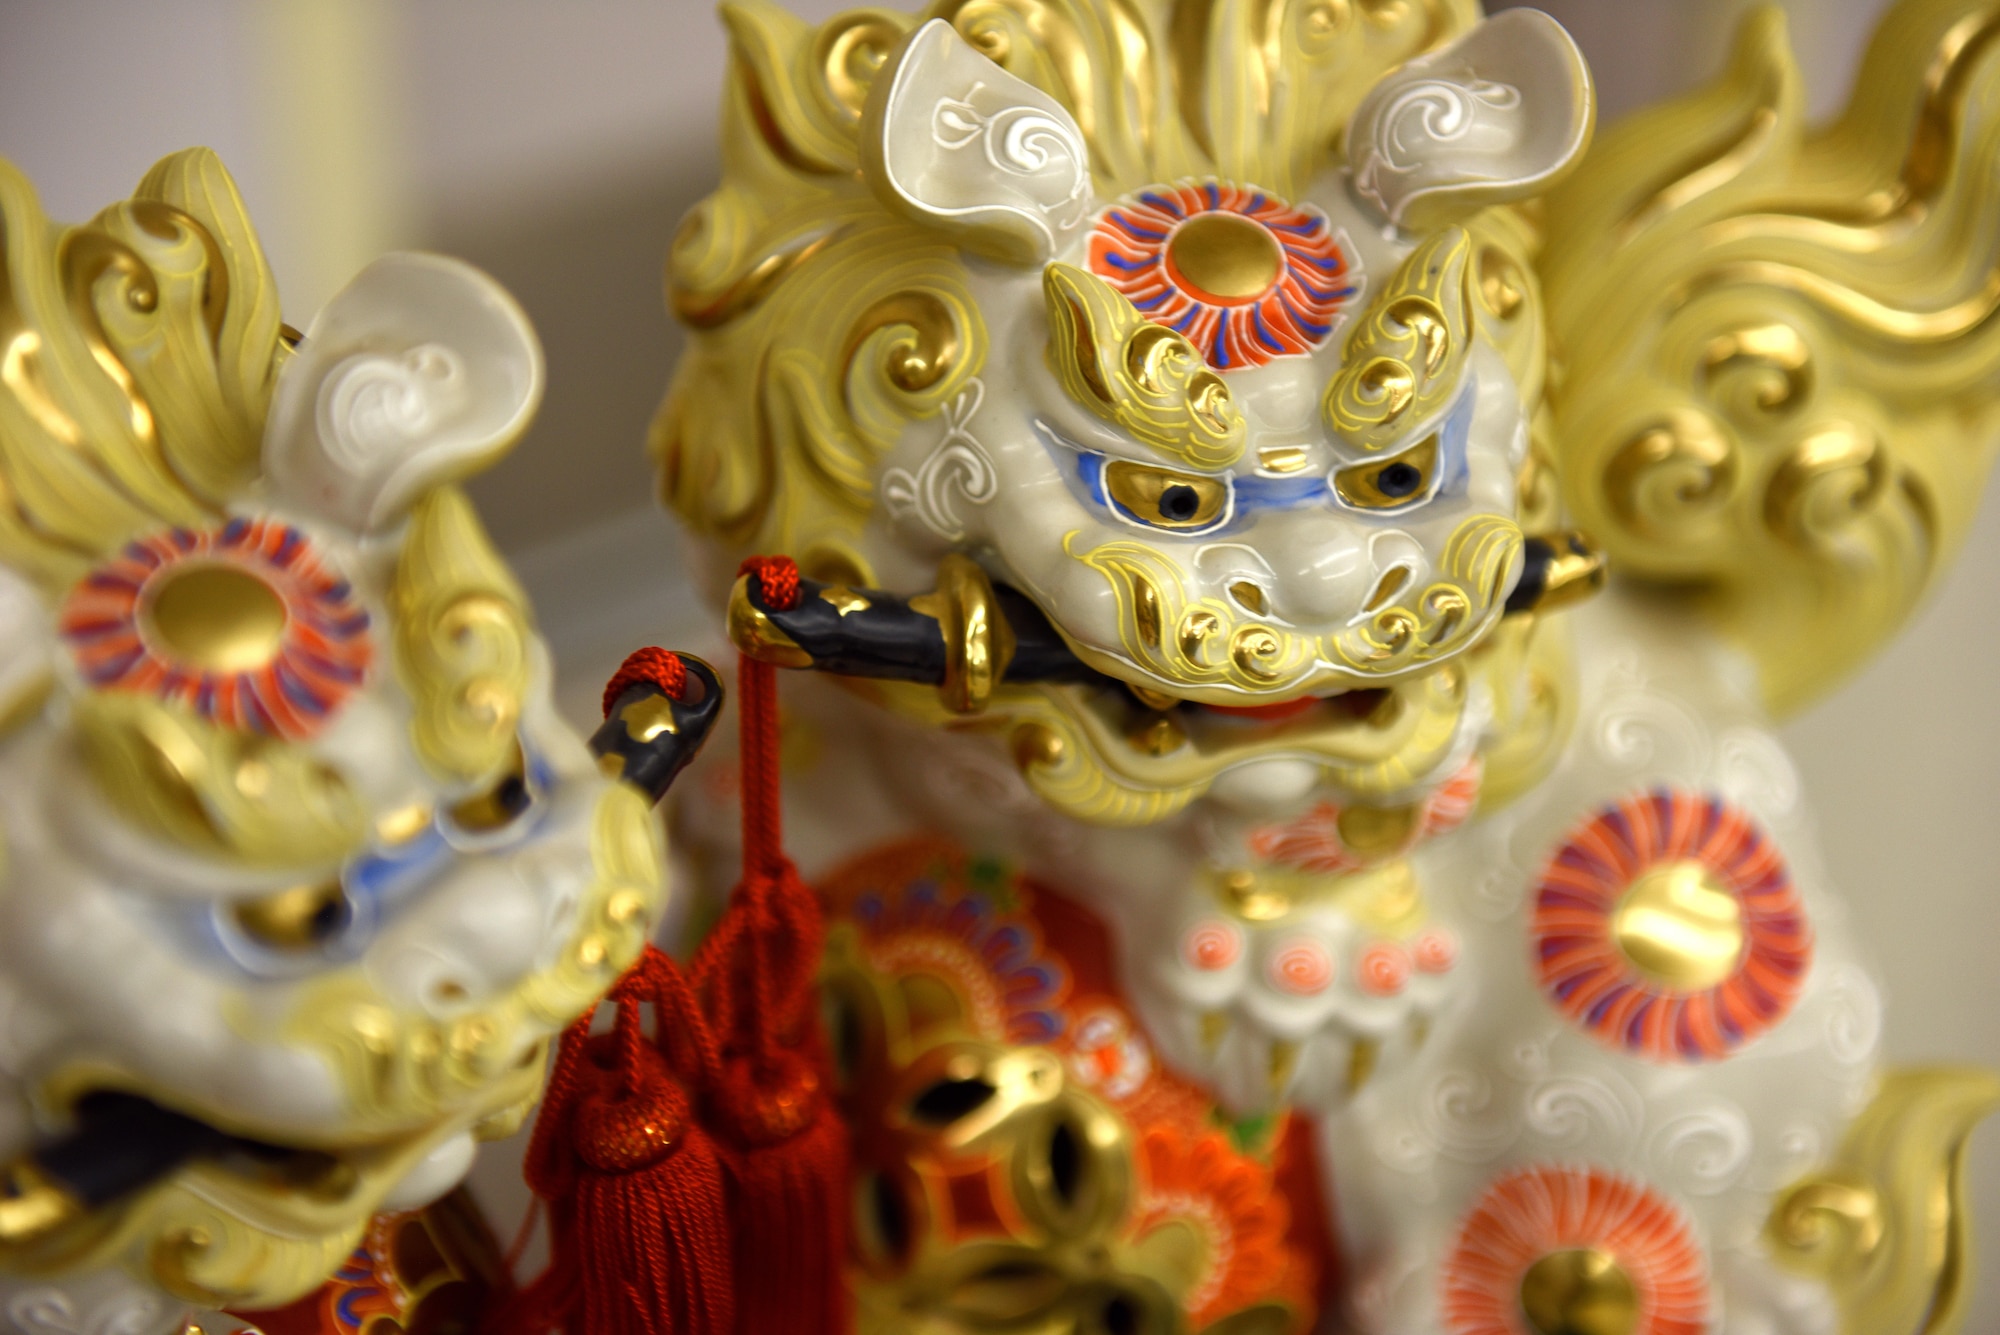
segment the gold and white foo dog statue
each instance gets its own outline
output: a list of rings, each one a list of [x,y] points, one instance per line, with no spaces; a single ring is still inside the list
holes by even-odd
[[[1992,0],[1904,0],[1885,19],[1843,118],[1810,130],[1779,16],[1753,15],[1717,83],[1597,137],[1588,72],[1562,28],[1531,10],[1481,17],[1471,0],[938,0],[917,16],[869,8],[812,28],[764,0],[730,3],[723,184],[685,222],[670,254],[670,302],[692,334],[653,434],[663,497],[699,535],[736,644],[771,662],[838,673],[841,683],[790,682],[791,830],[835,917],[825,980],[856,1153],[857,1295],[863,1330],[1283,1333],[1334,1320],[1393,1335],[1910,1334],[1952,1327],[1967,1289],[1959,1149],[2000,1086],[1979,1073],[1880,1069],[1878,992],[1817,855],[1797,776],[1769,729],[1878,649],[1926,593],[1964,532],[2000,426],[2000,15]],[[735,569],[747,553],[794,557],[802,593],[778,601]],[[728,822],[694,807],[694,837]]]

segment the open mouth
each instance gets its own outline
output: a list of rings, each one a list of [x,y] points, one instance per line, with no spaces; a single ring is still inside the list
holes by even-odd
[[[732,641],[749,656],[781,666],[811,668],[843,676],[936,686],[946,722],[959,715],[963,727],[1006,731],[1017,763],[1043,799],[1086,819],[1115,824],[1154,821],[1196,797],[1226,768],[1267,757],[1290,756],[1321,767],[1323,781],[1359,794],[1390,794],[1420,782],[1445,762],[1457,739],[1467,697],[1466,673],[1452,663],[1387,684],[1258,703],[1218,703],[1134,682],[1087,662],[1034,601],[1014,589],[994,585],[971,559],[953,554],[941,562],[938,589],[913,597],[810,580],[782,557],[753,564],[732,591],[727,617]],[[918,712],[927,712],[919,694],[899,696]]]
[[[1265,756],[1284,754],[1327,761],[1335,765],[1375,762],[1388,753],[1402,750],[1420,733],[1435,733],[1435,728],[1411,728],[1436,710],[1435,692],[1420,681],[1399,686],[1366,688],[1257,705],[1222,705],[1190,700],[1101,674],[1092,682],[1043,688],[1095,724],[1090,730],[1101,752],[1118,742],[1119,764],[1135,773],[1163,775],[1193,767],[1206,771]]]

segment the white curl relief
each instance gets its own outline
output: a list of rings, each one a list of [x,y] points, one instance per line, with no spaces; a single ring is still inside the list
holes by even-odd
[[[385,456],[402,453],[411,444],[439,431],[467,409],[470,395],[469,375],[460,354],[440,344],[426,342],[396,356],[370,353],[353,355],[341,361],[323,378],[316,404],[316,426],[326,454],[337,465],[355,474],[367,472]]]
[[[1356,166],[1355,187],[1386,209],[1386,197],[1395,190],[1389,178],[1409,176],[1435,166],[1439,152],[1500,156],[1514,151],[1521,138],[1521,94],[1515,87],[1480,77],[1467,68],[1452,76],[1418,81],[1401,90],[1373,120],[1373,135]]]
[[[1827,1013],[1825,1032],[1827,1047],[1836,1060],[1848,1065],[1861,1065],[1873,1059],[1880,1039],[1882,1020],[1880,996],[1875,984],[1865,971],[1854,965],[1845,965],[1835,970],[1823,985]]]
[[[1776,737],[1752,728],[1737,728],[1724,733],[1715,743],[1719,770],[1715,785],[1722,796],[1737,804],[1757,807],[1776,816],[1790,815],[1800,805],[1801,787],[1797,770]]]
[[[1418,1120],[1438,1151],[1447,1157],[1465,1163],[1484,1163],[1495,1157],[1517,1137],[1518,1127],[1486,1075],[1472,1071],[1445,1071],[1428,1087],[1418,1107]]]
[[[1089,215],[1091,199],[1087,146],[1067,123],[1034,107],[1007,106],[989,115],[980,111],[973,102],[987,87],[976,82],[962,98],[941,98],[934,108],[932,136],[940,148],[959,152],[977,144],[995,170],[1063,191],[1057,197],[1038,199],[1048,211],[1057,231],[1072,232]]]
[[[1598,720],[1597,744],[1598,753],[1609,763],[1628,768],[1662,768],[1683,765],[1693,768],[1706,768],[1710,748],[1706,727],[1689,709],[1652,686],[1649,693],[1620,696],[1608,704]]]
[[[892,516],[899,519],[912,515],[933,532],[950,542],[964,538],[965,527],[954,502],[954,492],[969,503],[984,505],[997,494],[997,473],[984,447],[972,433],[969,424],[984,400],[984,384],[976,378],[943,410],[944,436],[914,474],[902,468],[886,469],[881,482],[882,494]]]
[[[152,1335],[172,1324],[165,1299],[157,1293],[141,1290],[126,1281],[115,1285],[113,1294],[101,1295],[102,1301],[80,1305],[70,1292],[51,1286],[30,1287],[11,1296],[6,1307],[7,1319],[26,1335]]]
[[[1548,1080],[1530,1090],[1524,1103],[1527,1127],[1555,1148],[1566,1150],[1590,1149],[1593,1155],[1615,1160],[1624,1157],[1637,1137],[1644,1113],[1639,1096],[1623,1081],[1608,1075],[1602,1079],[1579,1075],[1565,1075]]]
[[[1718,1102],[1679,1116],[1661,1126],[1651,1139],[1649,1149],[1654,1175],[1662,1182],[1687,1195],[1706,1196],[1720,1194],[1736,1184],[1749,1165],[1754,1143],[1753,1129],[1745,1112],[1734,1103]]]

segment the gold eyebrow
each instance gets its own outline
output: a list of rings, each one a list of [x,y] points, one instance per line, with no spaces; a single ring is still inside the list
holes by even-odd
[[[96,690],[77,699],[74,716],[81,755],[98,789],[136,825],[183,847],[265,867],[305,867],[337,863],[363,841],[367,828],[366,812],[342,775],[306,750],[271,736],[219,727],[178,706],[133,692]]]
[[[1408,256],[1345,339],[1343,368],[1328,385],[1322,404],[1327,422],[1349,442],[1372,453],[1401,443],[1410,428],[1446,405],[1457,391],[1469,360],[1473,328],[1470,236],[1463,228],[1451,227],[1431,236]]]
[[[395,658],[398,674],[416,706],[410,729],[419,754],[430,767],[449,778],[470,783],[491,777],[512,759],[517,727],[527,689],[529,628],[526,598],[495,551],[464,494],[454,486],[440,486],[415,506],[388,598],[395,616]]]
[[[1145,444],[1191,467],[1213,471],[1236,463],[1243,451],[1247,426],[1226,385],[1180,333],[1147,320],[1125,297],[1088,272],[1055,262],[1044,270],[1044,291],[1050,331],[1047,359],[1071,398]]]

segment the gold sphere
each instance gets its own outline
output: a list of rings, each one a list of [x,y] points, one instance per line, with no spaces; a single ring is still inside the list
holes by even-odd
[[[195,564],[167,572],[147,592],[142,624],[168,656],[185,664],[224,674],[252,671],[270,663],[281,647],[288,617],[284,600],[266,581],[231,564]]]
[[[1554,1252],[1539,1259],[1527,1271],[1519,1288],[1522,1311],[1536,1335],[1636,1335],[1641,1315],[1638,1290],[1614,1256],[1597,1248],[1577,1248]]]
[[[1697,991],[1721,984],[1735,972],[1744,950],[1746,935],[1741,904],[1735,894],[1703,863],[1685,859],[1651,868],[1632,882],[1614,911],[1611,927],[1614,941],[1627,960],[1647,977],[1677,990]]]
[[[1262,224],[1234,214],[1217,212],[1198,215],[1177,227],[1167,245],[1167,259],[1174,275],[1200,294],[1224,303],[1250,302],[1262,297],[1278,280],[1283,268],[1283,254],[1275,237]]]

